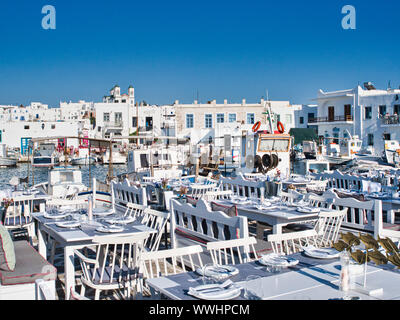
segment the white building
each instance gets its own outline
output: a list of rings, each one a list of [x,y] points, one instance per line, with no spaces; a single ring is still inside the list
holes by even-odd
[[[318,103],[318,112],[317,117],[308,121],[309,124],[318,126],[318,136],[344,138],[348,137],[348,132],[352,135],[358,135],[363,141],[363,148],[373,149],[376,155],[381,155],[384,149],[384,140],[400,140],[400,124],[398,115],[400,114],[400,89],[377,90],[370,82],[364,84],[364,90],[360,85],[353,89],[330,92],[319,91],[317,99]]]
[[[260,130],[269,130],[269,123],[267,117],[267,106],[270,104],[274,120],[274,130],[278,130],[276,126],[278,121],[282,122],[285,132],[289,132],[289,130],[295,126],[295,122],[294,111],[300,107],[291,105],[288,101],[266,101],[263,99],[258,103],[247,103],[244,98],[241,103],[230,103],[225,99],[223,103],[217,103],[215,99],[205,104],[201,104],[196,101],[192,104],[180,104],[177,100],[173,106],[175,110],[176,136],[180,138],[187,137],[191,137],[192,145],[201,141],[205,142],[233,130],[250,130],[257,121],[260,121],[262,125]]]
[[[23,155],[27,151],[29,140],[33,138],[41,138],[61,136],[78,136],[83,130],[81,123],[76,121],[49,121],[45,122],[31,121],[19,121],[15,122],[7,121],[2,121],[0,124],[0,142],[5,144],[11,148],[19,148]],[[71,141],[67,141],[67,146],[78,147],[78,139],[71,139]]]

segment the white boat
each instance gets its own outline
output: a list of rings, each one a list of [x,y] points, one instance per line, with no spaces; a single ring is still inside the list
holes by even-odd
[[[89,156],[89,149],[80,147],[78,150],[78,153],[71,158],[71,164],[74,165],[86,165],[95,163],[96,160],[95,157]]]
[[[9,167],[16,166],[17,162],[17,159],[16,154],[8,150],[5,144],[0,144],[0,167]]]
[[[120,152],[120,145],[116,143],[115,143],[113,144],[112,145],[112,163],[115,164],[126,164],[127,160],[127,158],[126,154]],[[110,161],[110,151],[108,148],[102,158],[103,165],[104,164],[108,164]]]
[[[33,167],[52,167],[58,165],[60,161],[59,156],[53,143],[44,143],[39,145],[38,149],[34,150],[33,156],[32,158],[32,162],[31,162]]]
[[[48,175],[47,194],[48,194],[56,198],[63,198],[77,196],[79,192],[87,191],[88,188],[82,183],[82,174],[80,170],[76,168],[72,167],[56,167],[49,171]]]
[[[324,138],[330,141],[327,145],[325,154],[322,154],[321,158],[327,161],[332,165],[336,165],[348,163],[357,157],[362,148],[362,140],[355,135],[352,137],[348,131],[349,138],[344,138],[330,137]]]

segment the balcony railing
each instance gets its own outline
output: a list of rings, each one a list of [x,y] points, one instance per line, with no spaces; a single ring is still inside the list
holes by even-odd
[[[380,118],[381,120],[381,124],[384,125],[396,125],[400,123],[398,115],[390,115],[388,116],[384,116]]]
[[[308,121],[308,123],[312,123],[327,122],[340,122],[353,121],[353,116],[351,115],[347,115],[343,116],[326,117],[322,117],[310,118]]]
[[[107,121],[109,122],[104,122],[104,126],[107,127],[113,127],[122,128],[123,126],[123,122],[121,121],[117,121],[113,122],[111,121]]]

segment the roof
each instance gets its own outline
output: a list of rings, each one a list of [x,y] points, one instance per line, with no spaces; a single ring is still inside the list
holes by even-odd
[[[291,128],[289,132],[290,135],[294,137],[294,145],[299,144],[300,144],[305,140],[319,141],[318,140],[318,136],[316,131],[312,128]]]

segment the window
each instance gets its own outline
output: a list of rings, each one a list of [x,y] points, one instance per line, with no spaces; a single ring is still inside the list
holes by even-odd
[[[386,105],[380,105],[379,108],[379,114],[380,116],[384,116],[386,113]]]
[[[24,129],[28,130],[30,128],[29,125],[26,125],[25,124]]]
[[[98,132],[101,132],[101,127],[99,125],[98,130]]]
[[[365,119],[372,119],[372,108],[371,106],[367,106],[366,108],[365,106]]]
[[[212,128],[212,114],[205,114],[205,128]]]
[[[299,122],[300,124],[304,124],[304,117],[300,117]]]
[[[132,127],[135,127],[136,129],[137,125],[137,117],[132,117]]]
[[[383,139],[386,140],[392,140],[390,139],[391,137],[390,133],[386,133],[384,134],[383,135]]]
[[[235,122],[236,122],[236,113],[232,113],[234,114],[229,114],[229,122],[232,122],[230,123]]]
[[[247,124],[254,124],[255,122],[255,117],[254,113],[248,113],[247,116]]]
[[[315,114],[313,113],[308,113],[308,121],[310,121],[310,119],[314,119],[315,118]]]
[[[109,122],[110,120],[110,114],[108,113],[103,113],[103,121],[105,122]]]
[[[51,127],[51,129],[55,129],[56,128],[55,124],[52,124]]]
[[[292,118],[291,114],[286,114],[285,117],[285,123],[288,124],[292,124]]]
[[[121,101],[122,103],[126,103],[126,99],[122,99]]]
[[[194,126],[194,115],[192,114],[186,114],[186,128],[193,128]]]
[[[394,112],[392,113],[399,115],[400,115],[400,105],[394,105]]]
[[[217,113],[217,123],[224,123],[224,114],[222,113]]]
[[[368,144],[369,146],[373,146],[374,144],[374,140],[373,142],[374,138],[374,135],[372,134],[368,134]]]
[[[122,113],[120,112],[116,112],[115,115],[115,123],[117,124],[121,124],[122,122]]]

